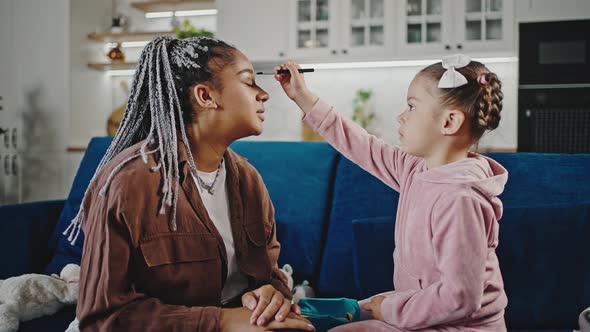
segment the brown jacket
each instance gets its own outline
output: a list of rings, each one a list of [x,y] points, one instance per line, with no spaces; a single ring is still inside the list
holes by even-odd
[[[80,289],[77,316],[82,331],[218,331],[221,308],[220,297],[227,274],[227,260],[224,242],[208,215],[189,170],[185,147],[179,142],[180,187],[178,193],[176,232],[169,231],[169,206],[164,215],[158,215],[161,193],[161,173],[149,171],[156,164],[154,156],[149,156],[147,165],[138,157],[117,172],[106,194],[100,197],[99,192],[113,168],[129,157],[138,154],[140,142],[122,152],[106,165],[91,184],[83,202],[85,211],[82,227],[85,235],[84,250],[81,265]],[[269,283],[290,299],[284,275],[278,270],[277,261],[280,249],[275,232],[274,209],[265,186],[259,174],[245,159],[229,149],[224,156],[227,166],[227,183],[232,229],[238,266],[250,281],[250,290]]]

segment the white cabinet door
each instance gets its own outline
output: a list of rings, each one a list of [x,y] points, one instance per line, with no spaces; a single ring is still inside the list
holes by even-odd
[[[13,37],[14,33],[12,21],[13,15],[13,1],[0,1],[0,46],[0,84],[0,151],[5,151],[11,147],[4,145],[5,137],[9,138],[11,134],[11,128],[15,122],[17,110],[16,75],[16,57],[15,46]]]
[[[20,154],[14,152],[10,153],[6,153],[2,154],[2,163],[1,168],[3,179],[4,189],[3,202],[0,204],[16,204],[22,202],[21,191],[21,173],[20,171],[21,167]]]
[[[342,5],[340,34],[340,48],[339,52],[343,55],[349,55],[354,58],[380,56],[393,54],[394,29],[393,4],[393,0],[344,0]]]
[[[22,202],[22,196],[21,155],[22,155],[20,147],[18,145],[22,138],[19,133],[21,129],[17,122],[10,123],[3,135],[0,135],[0,179],[2,184],[0,190],[4,192],[1,196],[0,204],[14,204]]]
[[[290,16],[289,43],[290,48],[289,52],[290,56],[300,61],[307,59],[317,60],[320,59],[324,60],[335,57],[341,49],[339,39],[339,13],[341,4],[339,0],[290,0],[289,12]]]
[[[16,55],[14,39],[15,34],[13,20],[14,12],[13,1],[0,1],[0,51],[0,204],[14,204],[20,202],[20,183],[18,175],[18,159],[17,146],[19,130],[17,127],[18,111],[17,96]]]
[[[398,46],[400,55],[418,57],[444,54],[452,52],[453,33],[452,12],[454,11],[453,0],[399,0],[397,2],[398,32]]]
[[[237,47],[253,62],[264,61],[275,61],[287,58],[288,42],[288,27],[289,15],[287,11],[289,0],[250,0],[246,1],[224,0],[216,0],[216,5],[218,9],[217,26],[217,37]],[[254,15],[248,13],[256,13]]]
[[[455,14],[459,16],[454,18],[455,24],[455,31],[454,35],[456,51],[470,53],[485,52],[515,52],[516,48],[513,44],[515,40],[513,37],[515,32],[514,7],[514,2],[511,0],[457,0],[453,2],[456,4]]]

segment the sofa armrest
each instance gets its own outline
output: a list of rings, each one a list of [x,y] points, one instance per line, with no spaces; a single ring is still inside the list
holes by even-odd
[[[52,254],[47,245],[52,232],[66,200],[55,200],[12,205],[0,206],[0,260],[1,264],[0,271],[0,280],[27,273],[40,273],[44,269]]]

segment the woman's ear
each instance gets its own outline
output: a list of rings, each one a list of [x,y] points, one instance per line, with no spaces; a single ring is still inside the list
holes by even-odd
[[[465,115],[462,111],[458,110],[446,110],[443,115],[442,121],[441,132],[444,136],[449,136],[457,134],[461,128],[465,120]]]
[[[205,84],[196,84],[193,88],[192,93],[193,91],[193,96],[196,102],[198,107],[202,109],[217,109],[217,104],[213,95],[211,87]]]

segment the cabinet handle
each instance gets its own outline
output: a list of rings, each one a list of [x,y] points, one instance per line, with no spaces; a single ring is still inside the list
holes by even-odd
[[[6,149],[9,149],[10,145],[9,136],[9,131],[10,130],[6,129],[3,131],[4,141],[4,145]],[[0,132],[2,132],[1,129]]]
[[[331,53],[335,55],[336,53],[337,55],[337,51],[336,50],[332,50]]]
[[[461,44],[457,44],[457,49],[462,49],[462,45]]]
[[[349,52],[345,49],[343,49],[342,52],[343,54],[347,54]]]
[[[448,50],[452,49],[451,48],[451,46],[449,45],[445,45],[445,49]]]
[[[6,176],[8,176],[10,175],[9,168],[10,165],[9,164],[10,162],[9,155],[5,155],[4,158],[4,172]]]
[[[13,128],[12,133],[12,144],[14,149],[17,149],[17,128]]]
[[[12,159],[12,174],[15,176],[19,175],[18,174],[18,170],[17,155],[15,154]]]
[[[284,52],[279,52],[279,57],[284,57],[285,56]]]
[[[0,111],[4,110],[3,109],[3,106],[0,105]]]

